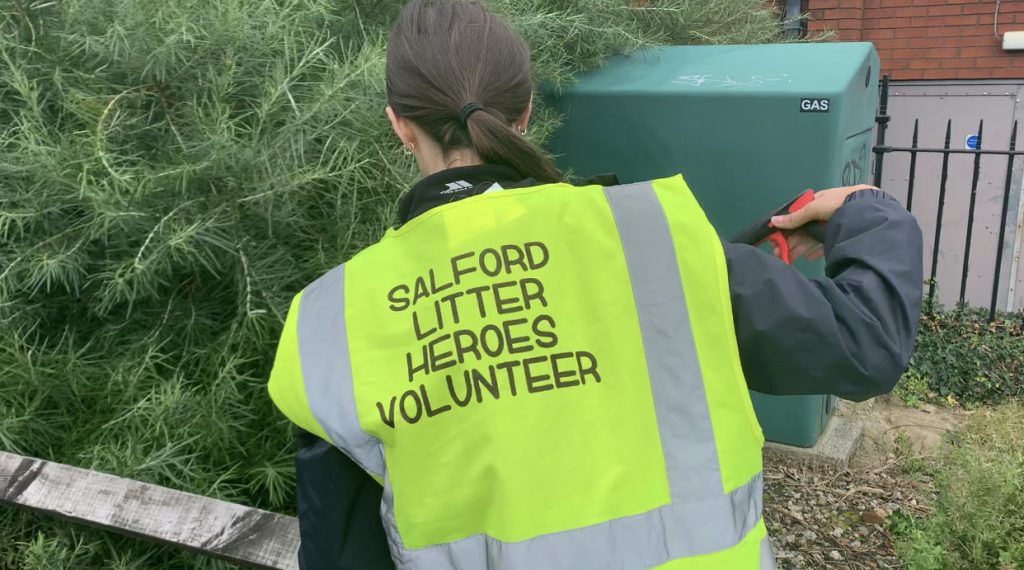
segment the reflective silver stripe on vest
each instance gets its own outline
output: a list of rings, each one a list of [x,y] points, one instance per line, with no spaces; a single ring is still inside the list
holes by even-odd
[[[722,480],[702,375],[693,336],[674,245],[667,218],[650,182],[606,188],[605,192],[619,232],[634,294],[661,440],[673,503],[722,493]]]
[[[651,183],[605,188],[605,193],[619,232],[633,289],[670,488],[671,504],[648,512],[587,527],[545,535],[515,543],[502,542],[482,534],[445,544],[414,550],[404,549],[394,519],[394,496],[386,477],[382,510],[397,568],[466,570],[486,567],[512,569],[565,568],[651,568],[676,559],[717,552],[737,545],[761,519],[763,481],[760,474],[732,493],[724,495],[709,411],[669,224]],[[761,567],[765,567],[763,544]]]
[[[344,266],[338,266],[306,288],[300,301],[297,325],[299,353],[306,394],[312,414],[334,444],[348,455],[367,472],[383,477],[384,462],[380,443],[362,430],[357,418],[344,312]]]
[[[718,494],[704,500],[683,505],[670,505],[638,515],[613,520],[597,525],[535,537],[525,541],[513,543],[502,542],[485,535],[475,535],[455,542],[414,550],[406,550],[400,544],[393,517],[390,483],[386,478],[383,515],[393,555],[398,569],[474,570],[483,568],[513,570],[564,569],[641,569],[652,568],[675,559],[706,554],[733,547],[754,528],[760,517],[762,489],[761,474],[729,495]]]

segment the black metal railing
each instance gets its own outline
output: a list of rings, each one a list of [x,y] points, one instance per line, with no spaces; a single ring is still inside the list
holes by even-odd
[[[910,160],[906,205],[907,209],[912,211],[918,154],[942,154],[942,164],[937,199],[937,208],[934,241],[932,250],[928,297],[928,306],[935,306],[936,280],[942,232],[942,224],[946,199],[951,155],[964,154],[974,155],[973,171],[959,295],[959,306],[965,305],[975,218],[975,211],[980,174],[982,155],[1008,156],[1007,162],[995,261],[992,279],[993,283],[991,301],[989,308],[989,321],[995,320],[1002,267],[1003,249],[1006,231],[1015,157],[1024,155],[1024,150],[1017,150],[1016,144],[1018,125],[1014,120],[1007,150],[984,149],[983,144],[984,122],[979,120],[976,149],[951,149],[952,119],[947,121],[943,148],[924,148],[919,146],[919,120],[915,119],[911,147],[899,147],[886,145],[886,133],[891,118],[888,113],[889,77],[884,75],[880,90],[880,102],[876,119],[877,126],[876,135],[874,175],[874,185],[881,187],[885,155],[893,153],[908,153]]]

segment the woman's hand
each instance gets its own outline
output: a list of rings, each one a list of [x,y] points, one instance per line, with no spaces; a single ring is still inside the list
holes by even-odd
[[[773,217],[771,221],[772,226],[781,230],[795,230],[809,223],[818,222],[827,222],[838,209],[843,205],[850,194],[867,189],[878,189],[869,185],[857,185],[828,189],[817,192],[813,201],[803,208],[792,214]],[[797,231],[791,231],[786,233],[791,259],[805,257],[809,260],[814,260],[823,256],[823,245],[803,232]]]

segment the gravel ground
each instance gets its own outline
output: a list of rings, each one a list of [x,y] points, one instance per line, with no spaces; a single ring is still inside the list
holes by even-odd
[[[778,570],[811,568],[870,569],[904,568],[895,553],[890,535],[885,526],[886,517],[897,510],[916,515],[928,514],[923,501],[931,492],[931,479],[924,475],[912,475],[907,468],[908,463],[919,458],[892,458],[872,469],[847,469],[816,467],[772,457],[766,466],[765,515],[776,552]]]

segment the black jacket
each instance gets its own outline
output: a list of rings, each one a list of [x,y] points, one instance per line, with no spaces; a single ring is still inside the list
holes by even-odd
[[[809,280],[774,257],[749,246],[724,243],[738,345],[748,387],[759,392],[778,395],[835,394],[847,399],[861,400],[890,391],[907,366],[916,334],[922,291],[922,236],[916,220],[894,199],[878,190],[854,193],[828,224],[825,248],[828,278]],[[381,487],[337,449],[314,435],[300,433],[296,458],[298,501],[301,541],[300,564],[303,569],[349,569],[368,570],[393,568],[380,516]],[[424,179],[403,196],[399,204],[400,225],[438,205],[486,191],[495,182],[506,188],[535,185],[507,167],[489,166],[450,169]]]

